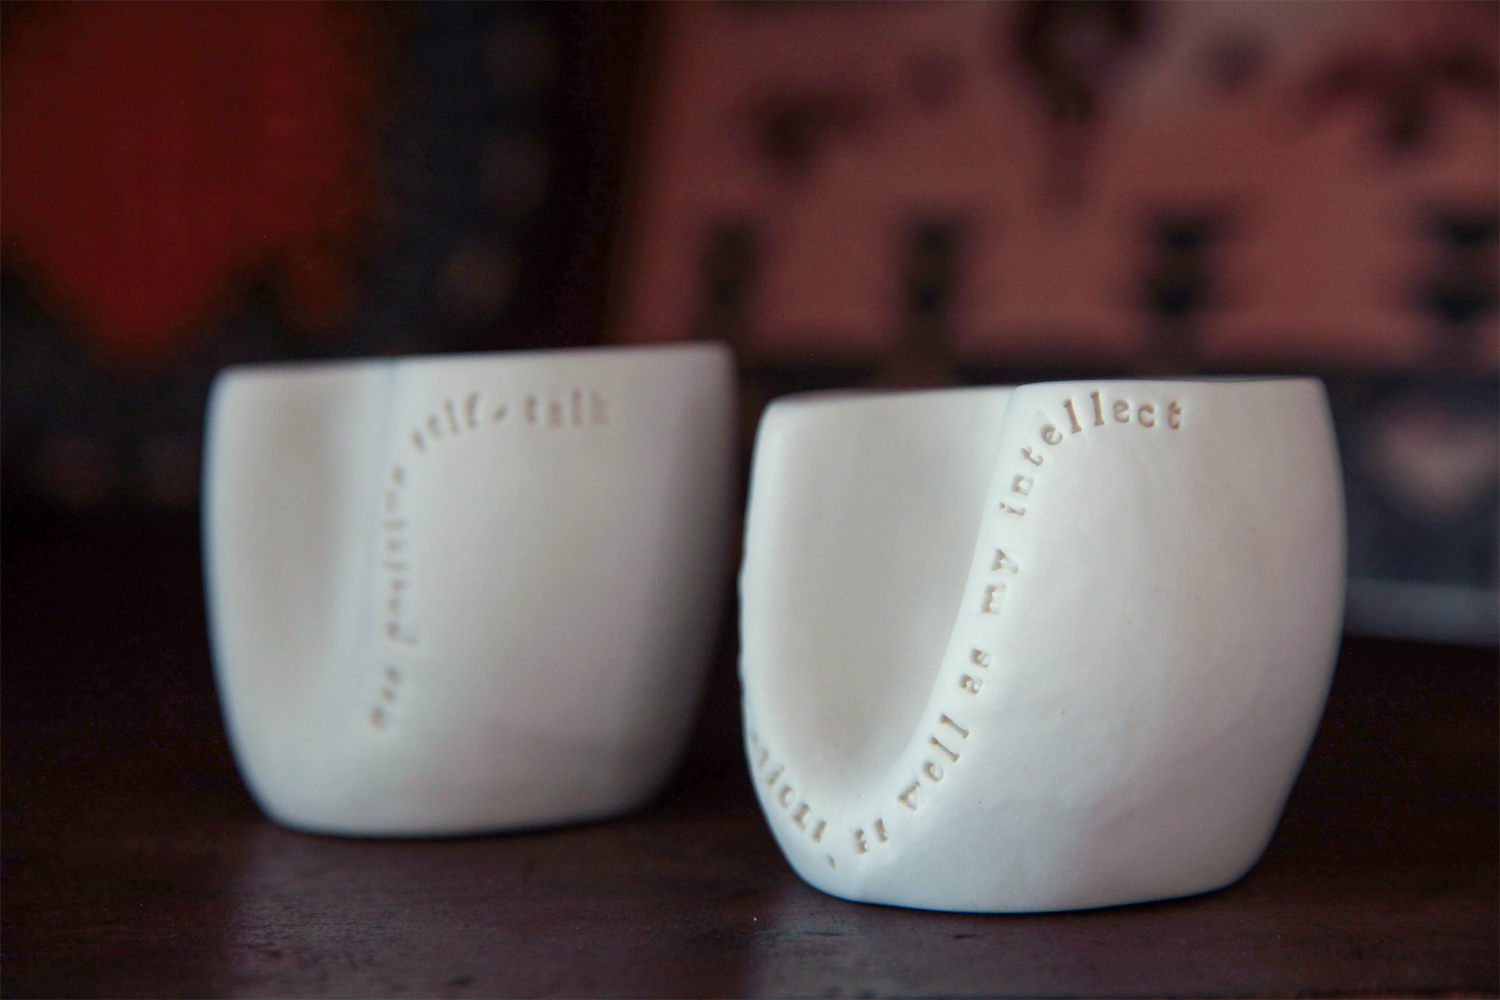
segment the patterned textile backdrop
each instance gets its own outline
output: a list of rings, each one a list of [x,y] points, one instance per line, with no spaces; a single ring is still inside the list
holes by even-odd
[[[6,496],[74,509],[189,507],[196,502],[201,424],[208,386],[218,369],[229,362],[576,344],[597,341],[608,261],[606,250],[641,17],[635,7],[534,4],[151,3],[4,5],[0,166],[3,170],[3,413]]]
[[[1497,150],[1496,3],[1254,3],[1027,2],[990,4],[680,5],[666,11],[611,332],[624,342],[703,337],[732,341],[747,373],[747,430],[767,397],[790,389],[844,385],[932,386],[1086,375],[1300,372],[1324,376],[1334,401],[1348,484],[1351,543],[1350,627],[1371,632],[1494,643],[1497,632]]]

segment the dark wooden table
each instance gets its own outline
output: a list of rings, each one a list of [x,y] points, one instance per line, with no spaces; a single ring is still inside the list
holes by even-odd
[[[756,809],[739,751],[734,679],[728,637],[685,768],[659,804],[619,821],[517,835],[419,842],[346,841],[291,834],[265,821],[242,790],[221,731],[210,678],[193,519],[124,512],[67,518],[11,503],[5,514],[3,601],[3,985],[6,996],[413,995],[435,996],[984,995],[1494,996],[1499,989],[1496,651],[1348,639],[1321,731],[1269,852],[1244,880],[1218,893],[1163,903],[1054,915],[952,915],[846,903],[803,885],[781,859]]]

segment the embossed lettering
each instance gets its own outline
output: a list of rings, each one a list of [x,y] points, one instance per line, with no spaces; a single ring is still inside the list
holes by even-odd
[[[777,796],[778,803],[784,808],[789,807],[794,793],[790,785],[783,785],[779,790]]]
[[[982,681],[968,674],[964,674],[960,679],[959,686],[971,694],[977,694],[982,686]]]
[[[1049,424],[1043,427],[1040,432],[1043,439],[1048,445],[1058,445],[1062,440],[1062,433],[1054,426]]]
[[[371,710],[371,723],[378,729],[383,729],[389,718],[387,710],[384,706],[394,706],[398,700],[397,689],[401,678],[398,670],[394,667],[389,666],[384,669],[384,677],[387,683],[381,686],[378,693],[379,700]]]
[[[874,824],[874,830],[877,840],[882,843],[887,842],[887,836],[882,819],[877,819]]]
[[[804,802],[800,802],[790,816],[791,821],[800,829],[806,829],[805,822],[805,818],[810,810],[810,807]]]
[[[996,549],[992,566],[992,571],[996,572],[1008,569],[1012,573],[1018,572],[1018,568],[1015,562],[1009,558],[1003,550]]]
[[[955,762],[959,759],[959,755],[953,752],[934,737],[930,737],[928,742],[932,745],[938,747],[948,756],[950,760]]]
[[[1026,512],[1026,508],[1014,508],[1005,503],[1001,503],[999,506],[1001,511],[1019,516],[1024,516]]]
[[[812,833],[811,838],[814,843],[820,843],[822,838],[823,833],[826,827],[826,821],[819,820]]]
[[[945,714],[941,714],[939,718],[940,722],[948,726],[961,735],[966,740],[969,735],[969,731],[960,726]]]
[[[999,615],[1006,588],[1004,584],[994,584],[986,587],[980,613],[992,615]]]
[[[1096,390],[1090,394],[1094,404],[1095,426],[1103,426],[1105,423],[1103,415],[1103,409],[1100,391]]]
[[[1026,447],[1021,449],[1022,456],[1033,464],[1039,466],[1044,463],[1041,455],[1034,453],[1030,447]]]
[[[1115,421],[1122,423],[1126,423],[1130,422],[1130,403],[1125,400],[1116,400],[1113,406]]]
[[[408,573],[407,554],[412,546],[403,512],[406,472],[401,464],[390,467],[389,482],[381,492],[384,520],[379,524],[384,535],[378,551],[380,570],[388,576],[389,592],[385,599],[377,626],[389,640],[414,647],[419,645],[402,616],[411,609],[393,595],[406,587],[407,581],[389,575]],[[480,428],[483,413],[488,412],[496,425],[508,417],[508,406],[502,402],[489,402],[479,390],[441,398],[407,430],[412,447],[419,455],[441,450],[440,442],[461,437],[468,431]],[[597,390],[580,386],[524,396],[524,412],[527,422],[535,428],[543,418],[541,407],[546,406],[545,418],[550,426],[581,426],[589,419],[596,424],[608,423],[609,403]]]
[[[1137,412],[1137,419],[1140,424],[1145,427],[1155,427],[1155,407],[1151,404],[1147,403],[1140,406]],[[1152,415],[1150,422],[1146,419],[1148,415]]]
[[[866,832],[862,829],[856,829],[853,834],[856,852],[859,854],[864,854],[868,853],[868,845],[864,838]]]
[[[1082,428],[1078,421],[1071,398],[1065,401],[1063,405],[1067,412],[1070,420],[1071,428],[1071,433],[1076,434],[1081,432]]]
[[[922,770],[933,782],[940,782],[943,778],[944,772],[940,765],[929,761],[924,763]]]
[[[1016,475],[1013,480],[1012,487],[1012,492],[1022,495],[1029,495],[1033,482],[1032,477],[1021,475]]]
[[[971,651],[970,659],[973,664],[982,668],[987,668],[991,666],[992,662],[992,655],[973,647]]]
[[[910,810],[914,811],[918,808],[914,800],[920,788],[919,782],[913,782],[910,786],[897,796],[898,801]]]
[[[1180,418],[1183,412],[1181,407],[1175,400],[1169,403],[1167,420],[1169,428],[1176,429],[1180,429],[1181,425]]]
[[[770,787],[774,786],[776,782],[784,771],[786,767],[782,766],[778,766],[772,773],[766,782],[766,786]]]

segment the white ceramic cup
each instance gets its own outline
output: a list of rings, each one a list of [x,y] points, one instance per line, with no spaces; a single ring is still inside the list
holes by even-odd
[[[1258,859],[1273,831],[1321,715],[1341,630],[1345,547],[1341,477],[1325,393],[1315,379],[1068,382],[918,393],[813,395],[776,401],[763,416],[756,443],[741,581],[742,679],[747,750],[761,806],[788,861],[814,887],[853,900],[957,911],[1028,911],[1096,907],[1203,892],[1236,880]]]
[[[733,358],[723,346],[700,344],[650,348],[607,348],[244,367],[224,371],[214,386],[208,421],[205,484],[206,575],[216,676],[234,755],[254,798],[273,819],[297,829],[348,835],[451,835],[600,818],[640,805],[658,792],[678,758],[693,715],[718,618],[733,477]]]

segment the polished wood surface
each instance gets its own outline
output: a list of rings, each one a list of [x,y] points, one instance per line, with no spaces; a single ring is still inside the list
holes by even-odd
[[[1500,873],[1497,869],[1497,668],[1495,651],[1346,639],[1323,726],[1266,857],[1238,884],[1197,898],[1095,911],[1044,915],[953,915],[847,903],[805,886],[783,862],[757,811],[740,752],[730,629],[684,769],[658,804],[618,821],[492,837],[404,842],[339,840],[288,833],[262,818],[237,779],[213,698],[193,519],[123,512],[69,518],[12,503],[5,510],[3,601],[3,985],[5,996],[419,995],[424,996],[1391,996],[1495,996],[1500,989]]]

